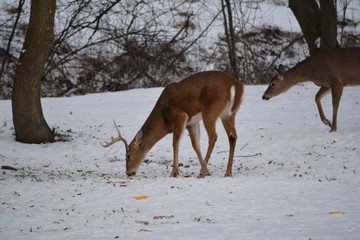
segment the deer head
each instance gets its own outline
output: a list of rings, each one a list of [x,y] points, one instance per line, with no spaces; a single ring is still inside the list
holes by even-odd
[[[134,176],[137,170],[140,166],[142,162],[146,155],[147,151],[143,151],[141,144],[143,140],[143,134],[141,130],[137,133],[132,142],[128,146],[127,140],[122,137],[119,129],[114,120],[113,122],[118,134],[117,138],[111,137],[111,142],[107,142],[100,144],[104,147],[108,147],[117,142],[120,141],[124,142],[126,151],[126,174],[129,176]]]
[[[287,91],[292,85],[291,82],[287,81],[287,72],[283,66],[281,64],[278,69],[277,67],[275,70],[275,75],[272,80],[271,80],[269,85],[262,98],[264,100],[269,100],[269,99]]]

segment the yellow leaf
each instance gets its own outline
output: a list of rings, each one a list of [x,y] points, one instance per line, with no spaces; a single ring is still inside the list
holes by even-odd
[[[139,200],[146,199],[150,197],[148,196],[136,196],[138,197],[133,197],[134,199]]]
[[[331,212],[328,214],[345,214],[345,212]]]

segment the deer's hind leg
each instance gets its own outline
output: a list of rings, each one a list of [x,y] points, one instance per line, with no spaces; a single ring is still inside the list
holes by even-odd
[[[200,148],[200,127],[199,123],[197,123],[193,125],[187,127],[190,137],[192,145],[193,148],[196,153],[198,158],[201,165],[201,168],[200,172],[199,177],[203,177],[210,174],[207,168],[207,165],[202,156]]]
[[[226,172],[225,176],[228,177],[228,176],[232,176],[232,170],[234,153],[237,139],[237,135],[235,127],[235,114],[234,114],[227,118],[222,118],[222,122],[228,137],[230,149],[229,152],[228,163]]]
[[[203,113],[203,120],[204,126],[208,135],[208,147],[206,155],[204,160],[206,165],[208,163],[216,141],[217,139],[216,127],[216,123],[217,115],[215,114],[211,114],[211,112],[205,112],[207,113]]]

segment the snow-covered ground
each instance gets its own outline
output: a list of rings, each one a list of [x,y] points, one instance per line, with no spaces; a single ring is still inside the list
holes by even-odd
[[[340,107],[337,133],[329,133],[329,128],[320,122],[314,100],[317,87],[310,83],[293,87],[286,93],[266,102],[260,99],[267,86],[246,86],[245,98],[237,117],[238,140],[232,178],[224,178],[227,159],[228,144],[222,125],[218,126],[218,140],[209,164],[211,175],[203,179],[196,178],[200,168],[188,137],[184,135],[181,145],[181,172],[179,178],[169,178],[172,161],[172,148],[171,135],[164,138],[149,152],[136,177],[127,178],[125,174],[124,147],[122,143],[118,143],[109,148],[102,148],[99,143],[117,134],[111,120],[116,120],[126,138],[131,140],[150,112],[162,89],[142,89],[112,93],[96,94],[67,98],[47,98],[42,100],[45,117],[50,125],[69,135],[70,141],[38,145],[21,144],[14,140],[10,101],[0,101],[0,164],[15,167],[18,171],[0,170],[0,239],[189,239],[360,239],[360,87],[345,88]],[[331,116],[331,99],[329,95],[323,100],[327,117]],[[207,136],[202,128],[202,151],[207,148]],[[149,196],[138,201],[132,197]]]

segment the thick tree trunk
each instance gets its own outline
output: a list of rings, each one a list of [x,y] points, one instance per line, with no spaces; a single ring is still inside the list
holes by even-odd
[[[333,0],[320,0],[321,18],[321,42],[320,47],[323,48],[333,48],[337,47],[337,12]]]
[[[314,53],[318,49],[316,45],[315,46],[315,42],[321,35],[321,13],[319,8],[315,0],[289,0],[289,6],[299,23],[301,29],[303,33],[307,44],[309,49],[310,55]]]
[[[32,0],[31,5],[31,11],[29,24],[22,51],[16,71],[15,76],[12,97],[13,120],[15,129],[16,140],[26,143],[37,143],[50,142],[54,140],[54,132],[50,129],[45,120],[43,115],[40,98],[41,94],[41,79],[43,75],[43,69],[52,47],[54,39],[54,17],[56,6],[56,0]]]
[[[337,17],[336,8],[333,0],[320,0],[320,8],[315,0],[289,0],[289,6],[298,21],[309,49],[310,55],[312,55],[318,48],[314,42],[320,37],[320,48],[333,48],[338,46],[337,41]]]

